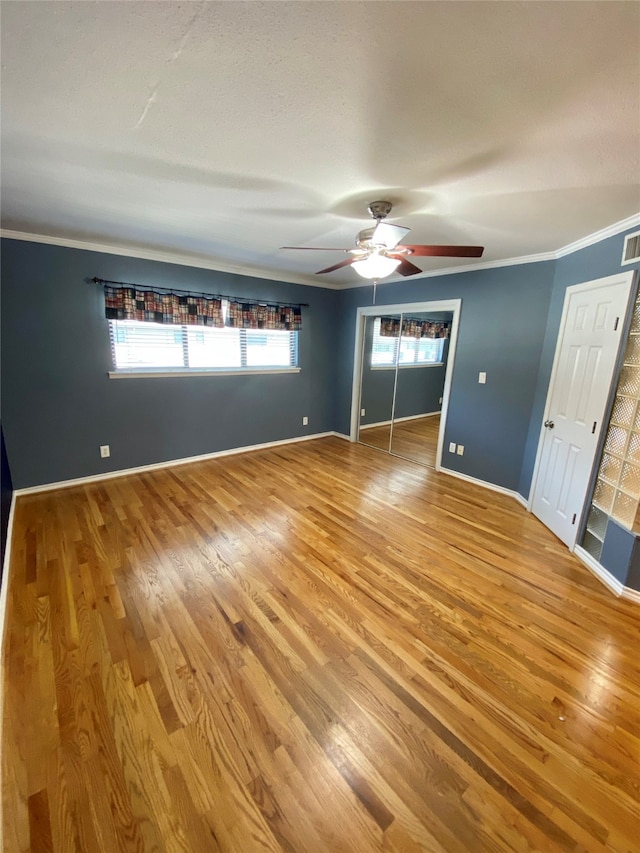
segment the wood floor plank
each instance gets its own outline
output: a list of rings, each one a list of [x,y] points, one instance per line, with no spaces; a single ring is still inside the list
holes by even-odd
[[[521,852],[637,853],[640,822],[640,608],[613,596],[532,516],[510,498],[362,446],[328,438],[34,495],[17,499],[2,673],[4,692],[2,795],[6,852],[229,853]],[[406,440],[417,443],[422,422],[408,422]]]

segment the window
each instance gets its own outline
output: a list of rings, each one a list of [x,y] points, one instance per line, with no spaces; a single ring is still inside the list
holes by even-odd
[[[141,372],[228,371],[284,369],[297,368],[297,340],[298,332],[168,325],[128,320],[110,320],[109,325],[113,364],[117,371]]]
[[[445,338],[438,338],[388,337],[380,335],[380,318],[374,318],[373,339],[371,354],[371,367],[395,367],[399,344],[399,355],[398,362],[400,366],[442,363],[444,343]]]

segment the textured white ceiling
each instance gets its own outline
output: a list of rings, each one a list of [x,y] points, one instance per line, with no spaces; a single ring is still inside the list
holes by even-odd
[[[391,220],[413,229],[406,242],[482,244],[487,261],[552,251],[640,210],[640,4],[636,2],[395,2],[2,2],[2,226],[7,229],[147,250],[166,250],[221,266],[306,281],[319,269],[344,258],[340,253],[279,251],[281,245],[352,246],[356,232],[368,224],[367,203],[381,197],[395,202]],[[349,267],[321,279],[348,287],[363,282]],[[462,265],[466,261],[419,258],[424,271]]]

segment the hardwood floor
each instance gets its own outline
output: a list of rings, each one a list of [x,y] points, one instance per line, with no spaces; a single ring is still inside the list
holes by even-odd
[[[2,774],[5,851],[109,851],[239,851],[309,851],[343,853],[438,851],[639,851],[640,607],[612,596],[543,526],[512,499],[335,437],[18,498],[16,509],[3,670],[5,701]]]
[[[435,468],[438,436],[440,425],[440,414],[394,423],[391,439],[391,452],[396,455]],[[388,451],[390,446],[390,424],[361,430],[359,441],[369,446]]]
[[[438,437],[440,425],[440,414],[427,417],[395,423],[391,441],[391,453],[420,463],[435,468]]]
[[[358,437],[358,441],[367,446],[372,447],[389,452],[390,445],[391,425],[385,424],[380,426],[366,427],[360,429]]]

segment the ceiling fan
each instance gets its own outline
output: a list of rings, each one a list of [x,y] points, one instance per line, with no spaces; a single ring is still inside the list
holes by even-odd
[[[401,239],[412,229],[383,222],[393,208],[389,201],[375,201],[368,205],[368,211],[377,224],[373,227],[362,230],[357,235],[355,248],[349,249],[318,247],[299,247],[285,246],[280,248],[285,249],[320,251],[343,251],[352,255],[352,257],[317,272],[316,274],[326,274],[350,265],[364,278],[376,280],[386,277],[395,271],[404,276],[411,276],[423,271],[409,260],[409,256],[450,257],[481,257],[485,247],[473,246],[420,245],[400,244]]]

